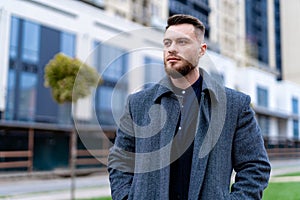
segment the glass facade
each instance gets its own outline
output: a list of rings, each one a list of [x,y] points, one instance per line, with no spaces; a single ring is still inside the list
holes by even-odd
[[[299,136],[299,120],[294,119],[293,122],[293,137],[296,139],[300,139]],[[298,99],[294,97],[293,99],[292,97],[292,112],[293,114],[298,115],[299,113],[299,106]]]
[[[245,4],[246,16],[246,37],[248,48],[248,55],[266,64],[268,64],[268,58],[269,60],[268,51],[268,29],[267,6],[267,0],[246,0]]]
[[[9,58],[9,64],[6,97],[6,106],[4,114],[4,119],[11,121],[12,120],[30,122],[41,122],[63,124],[71,124],[71,104],[58,105],[52,98],[50,89],[44,87],[44,67],[56,53],[61,52],[69,56],[74,57],[75,53],[75,35],[48,27],[23,18],[12,16],[10,25]],[[59,167],[67,167],[69,156],[69,137],[67,133],[63,132],[57,134],[52,131],[42,130],[35,130],[33,156],[33,170],[52,170]],[[28,143],[28,130],[9,129],[0,132],[0,144],[1,150],[6,151],[10,150],[15,151],[26,150],[29,148]],[[11,161],[9,157],[1,161]],[[13,158],[18,161],[26,158]],[[17,168],[11,170],[21,170]]]
[[[258,117],[257,115],[257,120],[261,129],[263,135],[268,136],[270,131],[270,118],[268,116],[260,115]]]
[[[13,16],[11,19],[10,46],[9,55],[9,65],[7,91],[5,115],[5,120],[33,121],[37,121],[59,123],[61,118],[57,112],[49,116],[45,112],[43,118],[44,119],[48,118],[52,120],[41,120],[39,117],[42,109],[47,110],[55,110],[59,111],[61,109],[66,110],[65,106],[71,108],[70,105],[59,106],[50,98],[42,94],[50,91],[43,86],[44,78],[44,67],[53,56],[55,53],[62,52],[72,57],[74,56],[75,44],[75,35],[46,27],[28,20],[23,19]],[[47,104],[49,100],[52,104]]]
[[[282,68],[281,51],[281,35],[280,31],[281,27],[280,18],[280,0],[274,0],[274,8],[275,12],[274,16],[275,26],[275,51],[276,57],[275,55],[276,63],[276,69],[279,71],[278,80],[282,80]]]
[[[264,107],[268,107],[268,90],[264,88],[260,87],[257,87],[257,104],[260,106]]]
[[[145,69],[145,73],[144,77],[145,83],[145,88],[146,88],[158,82],[163,78],[165,74],[164,69],[164,65],[162,60],[151,58],[153,57],[146,56],[144,59]]]
[[[16,120],[33,121],[34,117],[36,100],[36,87],[38,76],[39,51],[40,31],[40,26],[34,23],[27,21],[14,17],[12,17],[11,22],[11,27],[10,48],[9,57],[10,57],[7,93],[6,108],[5,118],[9,120]]]
[[[204,24],[206,28],[205,36],[208,38],[209,38],[210,27],[209,26],[209,15],[210,11],[209,2],[208,0],[194,1],[196,0],[170,0],[169,3],[169,14],[170,16],[176,14],[189,14],[201,20]]]
[[[267,108],[268,106],[268,99],[269,99],[268,95],[268,91],[267,89],[260,86],[259,85],[256,89],[257,95],[257,105],[263,107]],[[257,115],[257,120],[260,127],[263,135],[266,136],[268,136],[270,131],[270,117],[265,115],[259,115],[261,114]]]
[[[297,120],[293,120],[293,135],[294,139],[299,139],[299,121]]]
[[[70,33],[64,32],[60,32],[61,36],[60,37],[60,51],[67,55],[71,57],[75,57],[75,35]]]
[[[295,114],[299,114],[299,106],[298,99],[294,97],[293,99],[292,97],[292,113]]]
[[[94,61],[98,71],[101,75],[104,82],[101,86],[97,89],[95,99],[95,106],[97,118],[101,125],[115,125],[118,119],[114,119],[113,112],[117,112],[118,113],[122,112],[126,101],[126,97],[128,92],[128,81],[126,78],[124,79],[121,77],[127,72],[128,68],[128,56],[125,51],[114,46],[109,45],[105,44],[102,44],[96,40],[95,44]],[[122,84],[116,84],[121,80],[122,80]]]

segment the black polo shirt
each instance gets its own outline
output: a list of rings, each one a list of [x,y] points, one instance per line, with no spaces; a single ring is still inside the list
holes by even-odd
[[[172,143],[171,160],[177,159],[170,166],[169,200],[173,200],[178,199],[183,200],[188,199],[188,194],[190,178],[192,161],[194,140],[198,115],[200,98],[201,98],[202,82],[202,77],[200,76],[198,80],[190,87],[184,90],[173,86],[173,90],[179,101],[181,108],[181,114],[177,123],[177,130]]]

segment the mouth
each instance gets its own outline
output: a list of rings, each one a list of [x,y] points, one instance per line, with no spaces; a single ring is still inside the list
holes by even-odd
[[[181,60],[180,58],[176,57],[168,57],[167,60],[167,62],[175,62]]]

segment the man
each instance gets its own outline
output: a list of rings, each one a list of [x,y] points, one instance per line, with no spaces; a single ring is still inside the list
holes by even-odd
[[[109,169],[112,197],[117,200],[128,199],[144,200],[149,199],[203,199],[207,200],[236,199],[261,199],[263,191],[267,186],[270,172],[270,166],[263,142],[262,136],[250,105],[250,97],[246,95],[222,86],[213,79],[202,69],[197,67],[199,60],[205,53],[207,46],[204,42],[205,27],[200,20],[188,15],[175,15],[169,18],[163,40],[164,48],[164,63],[167,77],[157,84],[149,88],[129,96],[128,101],[117,132],[115,143],[110,152],[108,171]],[[233,169],[236,173],[235,181],[231,186],[231,177]]]

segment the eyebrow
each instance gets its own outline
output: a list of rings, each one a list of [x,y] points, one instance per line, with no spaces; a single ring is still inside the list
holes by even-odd
[[[178,38],[173,39],[176,40],[181,40],[179,39],[192,40],[188,37],[180,37]],[[163,41],[168,40],[173,40],[170,38],[164,38]]]

